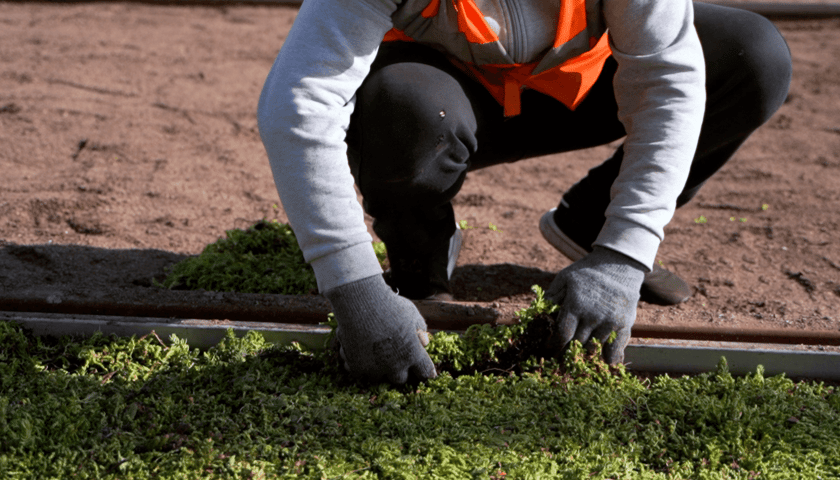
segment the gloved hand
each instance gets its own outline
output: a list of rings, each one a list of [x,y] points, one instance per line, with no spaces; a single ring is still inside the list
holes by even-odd
[[[618,252],[607,248],[596,246],[591,253],[560,271],[547,290],[546,297],[560,307],[557,313],[557,331],[551,345],[562,352],[573,339],[585,345],[592,339],[597,339],[602,343],[604,360],[611,364],[623,361],[625,347],[629,341],[640,295],[640,289],[644,278],[645,268],[642,264]],[[610,345],[605,343],[613,331],[618,335]]]
[[[411,301],[396,294],[387,285],[380,274],[331,289],[324,294],[330,302],[338,324],[336,334],[340,344],[340,354],[346,369],[359,377],[374,382],[384,380],[396,384],[406,383],[410,373],[421,379],[436,378],[435,367],[424,348],[429,342],[425,321]]]

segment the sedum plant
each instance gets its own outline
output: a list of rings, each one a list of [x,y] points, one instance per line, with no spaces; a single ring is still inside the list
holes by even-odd
[[[551,334],[553,307],[536,287],[532,306],[520,312],[518,326],[474,326],[463,333],[435,332],[427,349],[440,373],[434,380],[400,386],[360,384],[342,369],[334,348],[310,353],[297,345],[271,345],[256,331],[237,338],[231,329],[217,346],[201,352],[175,336],[164,341],[152,332],[143,337],[40,338],[9,322],[0,322],[0,478],[5,479],[493,479],[743,479],[840,478],[840,393],[837,386],[765,376],[761,368],[747,376],[732,376],[723,358],[716,371],[694,376],[638,376],[603,363],[597,346],[591,353],[574,343],[561,358],[552,358],[545,341]],[[305,264],[289,227],[275,222],[260,222],[243,231],[233,230],[196,257],[176,265],[162,285],[171,288],[294,294],[314,292],[314,278]]]
[[[245,230],[235,229],[226,231],[226,237],[206,246],[201,254],[186,259],[173,265],[160,286],[171,289],[220,291],[227,292],[284,294],[289,295],[315,293],[317,289],[314,273],[304,259],[293,232],[290,226],[276,221],[259,221]]]
[[[34,337],[13,323],[0,322],[0,479],[196,479],[727,479],[840,478],[840,391],[821,382],[796,382],[783,376],[766,377],[761,370],[743,377],[732,376],[723,360],[716,371],[700,375],[640,377],[604,365],[599,356],[575,345],[560,359],[544,358],[531,349],[516,366],[504,363],[511,349],[528,350],[522,341],[552,307],[538,295],[530,310],[522,312],[523,326],[458,335],[435,333],[429,348],[440,368],[437,379],[402,386],[358,384],[338,366],[332,351],[308,352],[295,345],[271,345],[256,331],[238,338],[231,330],[219,345],[201,352],[174,336],[165,342],[152,333],[142,338],[91,337],[86,339]]]
[[[171,266],[164,280],[155,284],[161,287],[178,290],[200,290],[247,293],[259,293],[293,295],[318,293],[313,269],[305,261],[290,225],[275,221],[260,220],[244,230],[234,229],[226,231],[226,236],[206,246],[199,255],[189,257]],[[380,264],[387,268],[387,253],[383,242],[373,242],[374,251]]]

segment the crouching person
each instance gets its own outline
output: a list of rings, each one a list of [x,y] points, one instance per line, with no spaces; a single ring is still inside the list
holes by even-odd
[[[409,299],[451,299],[449,281],[461,242],[451,203],[469,171],[532,157],[587,148],[625,139],[616,152],[557,198],[558,206],[544,214],[538,227],[547,241],[574,263],[558,273],[546,296],[560,306],[554,343],[558,356],[571,341],[605,341],[614,331],[617,337],[603,349],[607,362],[622,362],[639,300],[664,304],[682,303],[692,293],[683,279],[655,264],[656,252],[675,209],[690,201],[706,181],[730,159],[742,143],[780,107],[787,94],[792,64],[785,40],[768,20],[746,11],[682,0],[306,0],[269,74],[259,101],[259,127],[280,197],[305,256],[315,270],[319,288],[334,308],[345,368],[367,380],[403,383],[410,377],[434,378],[436,371],[424,348],[428,341],[425,321]],[[365,211],[374,218],[373,230],[386,243],[391,270],[383,277],[364,222]],[[363,206],[357,201],[354,182],[363,196]]]

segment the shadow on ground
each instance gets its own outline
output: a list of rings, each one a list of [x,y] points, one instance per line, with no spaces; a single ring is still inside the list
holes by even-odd
[[[458,267],[454,270],[451,281],[454,295],[457,301],[467,301],[490,302],[500,299],[533,295],[531,289],[534,284],[546,289],[556,275],[556,272],[550,272],[535,268],[505,263],[504,264],[484,265],[471,264]]]
[[[6,291],[21,291],[45,289],[58,289],[66,291],[80,292],[126,288],[151,287],[153,278],[162,279],[167,267],[183,259],[186,255],[153,249],[107,249],[95,247],[71,245],[19,245],[7,243],[0,248],[0,295]]]
[[[316,317],[330,310],[321,296],[293,296],[195,291],[173,291],[152,286],[154,279],[163,280],[168,268],[188,256],[156,249],[116,249],[71,245],[20,245],[7,243],[0,246],[0,310],[84,314],[150,316],[278,321],[279,307],[287,315],[296,316],[295,321],[311,316],[310,322],[318,323]],[[456,300],[464,302],[527,302],[533,295],[531,289],[534,284],[547,288],[555,273],[511,264],[465,265],[455,269],[452,280]]]

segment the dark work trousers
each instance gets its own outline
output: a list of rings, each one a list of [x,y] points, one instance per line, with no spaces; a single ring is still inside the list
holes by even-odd
[[[417,256],[418,260],[443,250],[456,225],[450,200],[458,193],[468,171],[522,159],[608,144],[625,136],[624,128],[617,118],[617,107],[612,84],[617,62],[610,57],[598,81],[574,112],[552,98],[530,89],[521,92],[522,114],[505,119],[502,108],[481,85],[452,65],[441,53],[427,47],[409,43],[384,44],[366,80],[360,88],[347,139],[351,166],[367,212],[374,218],[374,230],[392,254]],[[695,25],[703,48],[707,74],[707,104],[696,154],[684,189],[677,202],[678,208],[690,200],[707,180],[727,162],[752,132],[765,123],[786,99],[791,76],[791,57],[786,43],[773,24],[755,13],[695,2]],[[584,248],[590,249],[605,220],[604,213],[610,200],[610,187],[617,176],[624,152],[620,146],[611,158],[593,168],[563,196],[573,217],[576,232],[568,232]]]

